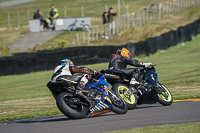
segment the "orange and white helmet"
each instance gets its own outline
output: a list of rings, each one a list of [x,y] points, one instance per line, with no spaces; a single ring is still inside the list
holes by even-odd
[[[128,49],[124,48],[119,48],[116,53],[118,55],[120,55],[124,57],[130,58],[130,53]]]

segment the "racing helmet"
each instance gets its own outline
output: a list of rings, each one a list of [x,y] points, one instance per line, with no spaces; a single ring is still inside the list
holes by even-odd
[[[130,58],[130,53],[128,49],[124,48],[119,48],[116,53],[118,55],[120,55],[124,57]]]
[[[60,65],[67,65],[65,64],[73,65],[73,62],[71,60],[67,59],[64,59],[60,61]]]

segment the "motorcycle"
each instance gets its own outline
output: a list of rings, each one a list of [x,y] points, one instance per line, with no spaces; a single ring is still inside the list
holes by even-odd
[[[172,95],[167,87],[162,84],[158,81],[158,74],[157,74],[154,66],[151,66],[151,68],[146,68],[144,67],[140,69],[138,67],[139,72],[138,81],[140,81],[142,84],[135,86],[136,90],[129,88],[129,83],[131,79],[131,77],[126,74],[127,73],[121,71],[110,69],[101,70],[101,73],[104,73],[104,75],[108,82],[112,85],[112,89],[114,93],[118,96],[119,96],[125,100],[128,106],[128,109],[132,109],[136,108],[137,105],[142,104],[150,104],[158,102],[163,105],[166,106],[170,106],[172,103],[173,99]]]
[[[56,100],[56,102],[57,106],[62,113],[68,117],[72,119],[80,119],[84,117],[91,117],[104,113],[111,111],[112,111],[118,114],[125,114],[128,110],[128,108],[125,101],[121,98],[115,95],[112,91],[113,90],[108,90],[109,84],[103,74],[99,74],[98,78],[94,78],[90,81],[89,82],[83,93],[85,94],[85,97],[80,96],[75,94],[75,89],[70,88],[70,86],[66,86],[66,84],[63,84],[64,80],[50,81],[47,83],[47,87],[49,88],[53,95]],[[87,102],[89,101],[86,99],[88,99],[92,102]],[[78,81],[80,78],[76,80]]]

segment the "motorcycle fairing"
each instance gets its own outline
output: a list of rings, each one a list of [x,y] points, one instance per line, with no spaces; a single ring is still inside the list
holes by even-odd
[[[150,83],[154,85],[154,87],[157,87],[158,83],[158,75],[155,71],[155,69],[152,69],[152,70],[148,72],[146,76],[146,80],[150,82]]]
[[[111,111],[112,105],[112,101],[111,103],[110,97],[108,93],[108,90],[109,84],[106,80],[106,79],[103,75],[99,75],[99,77],[100,78],[96,79],[96,82],[86,87],[88,89],[94,88],[98,90],[99,91],[101,91],[103,95],[102,95],[101,99],[94,99],[96,100],[96,104],[93,106],[89,108],[90,113],[89,116],[90,117],[98,115],[104,113]]]

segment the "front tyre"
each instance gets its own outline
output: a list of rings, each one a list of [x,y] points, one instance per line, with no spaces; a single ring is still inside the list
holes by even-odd
[[[128,107],[128,109],[135,109],[137,105],[137,101],[136,94],[133,94],[127,95],[125,92],[129,90],[129,86],[126,85],[121,83],[117,83],[113,85],[112,88],[113,91],[117,96],[122,98],[126,103]]]
[[[58,107],[61,112],[68,117],[72,119],[79,119],[83,118],[86,114],[86,110],[85,106],[79,105],[71,105],[70,100],[71,102],[73,98],[74,98],[76,97],[72,97],[68,94],[70,93],[63,92],[65,93],[61,93],[57,96],[56,101]]]
[[[112,92],[109,92],[113,94],[110,94],[110,98],[112,102],[112,111],[118,114],[123,114],[127,113],[128,109],[128,107],[125,101],[120,97],[119,97]]]
[[[170,92],[167,87],[166,88],[163,84],[159,83],[158,84],[158,102],[163,105],[166,106],[170,106],[172,104],[173,100],[172,94]]]

